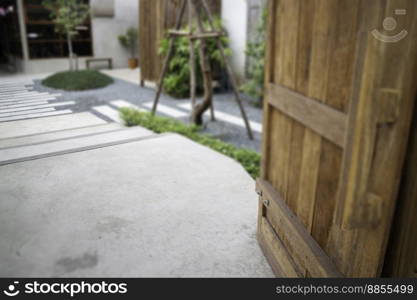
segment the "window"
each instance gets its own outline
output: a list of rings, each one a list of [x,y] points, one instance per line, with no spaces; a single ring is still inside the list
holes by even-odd
[[[29,52],[29,57],[32,59],[49,58],[59,58],[68,56],[68,50],[66,37],[60,34],[55,31],[55,25],[49,17],[49,11],[42,6],[43,0],[24,0],[25,8],[25,18],[27,35]],[[92,56],[91,21],[88,19],[73,40],[74,53],[80,56]],[[82,0],[88,3],[88,0]]]

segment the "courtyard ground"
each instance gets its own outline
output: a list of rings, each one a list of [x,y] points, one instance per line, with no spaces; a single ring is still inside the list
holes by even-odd
[[[154,85],[148,82],[144,88],[139,86],[139,71],[135,70],[122,69],[102,71],[116,79],[113,84],[101,89],[79,92],[74,92],[58,91],[61,95],[56,99],[60,101],[74,101],[75,103],[71,109],[75,112],[79,112],[90,111],[95,114],[108,120],[117,120],[114,110],[127,105],[125,102],[135,105],[141,109],[149,111],[152,105],[155,94]],[[253,141],[249,140],[237,105],[232,94],[228,93],[224,93],[215,95],[216,122],[211,122],[207,112],[203,132],[215,136],[222,140],[233,144],[239,147],[251,149],[260,152],[260,144],[262,127],[261,123],[262,113],[260,109],[253,106],[245,98],[244,102],[245,108],[251,123],[255,138]],[[158,112],[161,115],[181,120],[187,123],[189,122],[190,108],[190,99],[176,99],[166,95],[162,95]],[[48,88],[41,85],[41,80],[37,79],[33,88],[36,91],[40,92],[57,93],[57,90]]]
[[[85,94],[74,97],[61,92],[32,89],[32,77],[3,79],[0,84],[0,216],[0,262],[0,277],[48,277],[52,276],[75,277],[273,277],[272,272],[257,243],[256,236],[257,208],[258,199],[253,180],[238,163],[218,153],[175,134],[156,134],[140,127],[126,128],[118,122],[117,107],[131,105],[146,109],[146,102],[113,97],[92,99]],[[120,81],[114,86],[108,88],[122,87],[137,100],[139,90],[153,95],[152,89],[141,89],[133,83]],[[171,99],[164,99],[168,113],[187,112],[167,103]]]

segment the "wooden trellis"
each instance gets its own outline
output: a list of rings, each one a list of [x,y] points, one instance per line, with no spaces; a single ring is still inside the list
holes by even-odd
[[[174,52],[175,43],[175,39],[181,36],[189,37],[190,43],[190,89],[192,108],[192,120],[197,124],[202,124],[202,114],[210,107],[212,120],[214,120],[212,76],[209,58],[206,47],[206,39],[211,38],[216,39],[216,44],[224,63],[232,85],[236,102],[239,108],[248,133],[249,138],[253,140],[253,133],[239,94],[238,86],[231,67],[227,59],[224,48],[221,42],[220,37],[226,33],[217,31],[214,24],[214,19],[206,0],[183,0],[179,12],[174,29],[169,32],[170,38],[168,50],[161,72],[158,82],[157,90],[152,111],[152,114],[156,112],[170,60]],[[194,51],[194,44],[196,40],[200,40],[199,54],[200,58],[200,64],[203,75],[204,87],[204,99],[202,103],[196,104],[196,71]],[[188,22],[189,32],[180,31],[180,30],[187,6],[188,6]],[[206,31],[203,25],[202,15],[205,15],[208,21],[210,27],[210,31]],[[193,22],[195,16],[198,28],[194,31]]]
[[[164,57],[157,52],[160,46],[161,40],[165,38],[167,31],[175,26],[175,22],[177,17],[182,0],[140,0],[139,7],[139,64],[141,72],[141,77],[140,79],[143,86],[145,81],[152,82],[157,82],[163,65]],[[210,0],[208,3],[212,12],[219,15],[221,8],[221,0]]]

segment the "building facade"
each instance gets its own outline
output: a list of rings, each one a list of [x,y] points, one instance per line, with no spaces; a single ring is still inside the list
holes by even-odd
[[[10,58],[9,63],[13,64],[15,71],[30,73],[39,73],[61,71],[68,68],[68,51],[65,38],[56,32],[54,24],[49,17],[49,13],[42,5],[43,0],[16,0],[7,2],[16,10],[14,14],[17,25],[17,31],[13,35],[18,35],[20,40],[19,50],[8,53]],[[129,27],[138,28],[138,0],[84,0],[91,7],[91,16],[83,25],[78,28],[78,33],[73,42],[74,51],[78,58],[79,67],[84,68],[86,58],[112,58],[114,67],[119,68],[127,67],[127,62],[129,55],[128,51],[121,46],[118,40],[118,36],[125,33]]]

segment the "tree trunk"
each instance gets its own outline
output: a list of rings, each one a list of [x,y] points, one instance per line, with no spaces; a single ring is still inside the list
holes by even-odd
[[[68,32],[67,36],[67,40],[69,55],[69,61],[70,71],[74,71],[74,56],[72,43],[72,39],[70,34]]]
[[[204,89],[204,98],[202,103],[195,106],[195,108],[192,113],[191,120],[197,125],[203,125],[203,115],[207,109],[209,109],[212,104],[213,93],[212,84],[212,77],[210,63],[209,58],[207,54],[207,46],[206,41],[203,37],[200,41],[199,53],[200,59],[200,63],[203,77]],[[204,32],[204,30],[200,15],[197,11],[196,13],[198,29],[198,33]],[[197,9],[194,0],[194,8]]]

